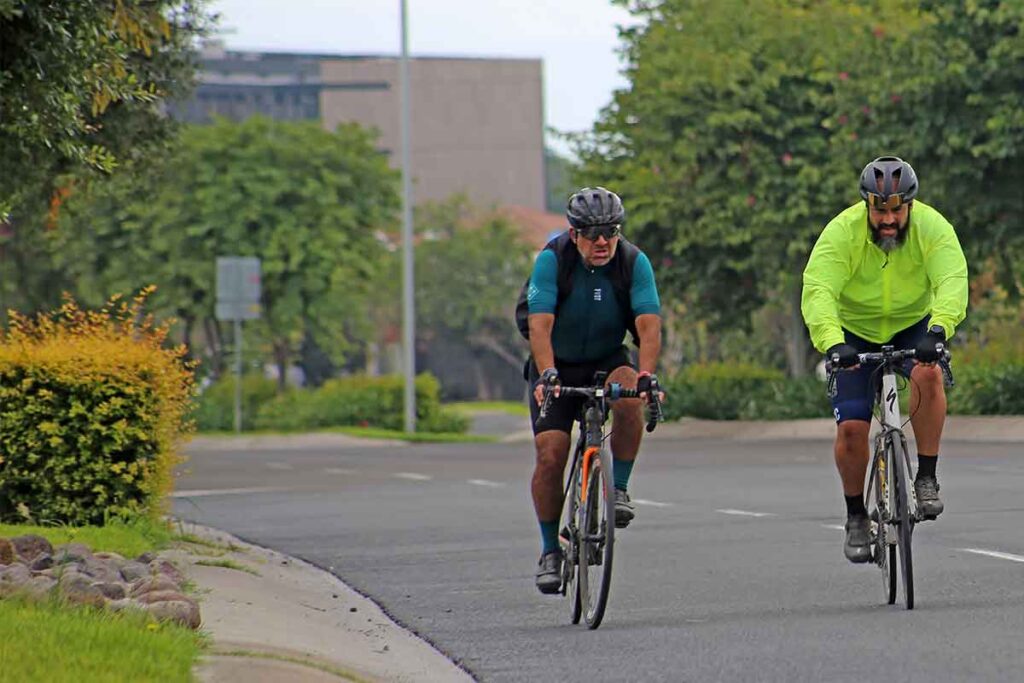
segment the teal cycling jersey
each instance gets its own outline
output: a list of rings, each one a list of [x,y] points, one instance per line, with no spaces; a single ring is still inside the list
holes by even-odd
[[[558,260],[554,250],[544,250],[536,259],[528,292],[529,314],[544,313],[557,314],[551,338],[556,359],[572,363],[594,361],[607,357],[622,346],[627,329],[609,274],[610,264],[590,269],[580,259],[572,275],[572,288],[565,300],[559,306],[557,280]],[[631,307],[634,317],[645,314],[660,314],[660,301],[655,282],[653,269],[647,256],[640,251],[634,264],[630,292]]]

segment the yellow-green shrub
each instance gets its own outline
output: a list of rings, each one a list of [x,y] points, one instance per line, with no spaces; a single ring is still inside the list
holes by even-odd
[[[12,313],[11,330],[0,337],[0,521],[34,521],[40,523],[99,524],[110,518],[158,512],[160,500],[170,490],[178,446],[191,427],[186,418],[193,391],[191,366],[183,360],[184,347],[165,348],[167,325],[156,325],[151,316],[141,316],[141,308],[151,289],[144,290],[130,303],[113,299],[101,311],[82,311],[70,298],[59,310],[30,319]]]

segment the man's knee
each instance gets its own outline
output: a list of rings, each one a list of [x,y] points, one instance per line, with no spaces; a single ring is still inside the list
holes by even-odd
[[[547,472],[552,472],[560,474],[563,470],[568,457],[569,435],[558,431],[553,430],[539,434],[535,439],[537,469]]]
[[[608,383],[618,383],[624,388],[631,389],[635,389],[637,380],[637,373],[635,369],[629,366],[625,365],[617,368],[610,373],[607,380]]]
[[[862,420],[847,420],[837,424],[837,443],[846,448],[851,448],[856,447],[867,442],[870,431],[870,423]]]
[[[943,376],[940,368],[935,365],[930,366],[918,365],[912,370],[911,377],[912,381],[917,390],[923,398],[938,397],[944,393]]]

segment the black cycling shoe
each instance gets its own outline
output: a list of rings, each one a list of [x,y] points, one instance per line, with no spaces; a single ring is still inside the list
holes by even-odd
[[[855,563],[865,563],[872,560],[870,528],[870,519],[865,515],[849,515],[845,526],[846,534],[844,546],[844,554],[849,561]]]
[[[615,528],[624,528],[628,526],[635,516],[635,510],[627,491],[615,488],[614,493],[615,523]]]
[[[536,574],[535,583],[540,592],[546,594],[554,594],[560,592],[562,579],[561,572],[561,565],[563,557],[561,550],[556,550],[543,554],[540,558]]]
[[[934,520],[943,512],[944,506],[938,495],[940,487],[935,476],[918,476],[914,483],[914,487],[918,506],[918,516],[923,520]]]

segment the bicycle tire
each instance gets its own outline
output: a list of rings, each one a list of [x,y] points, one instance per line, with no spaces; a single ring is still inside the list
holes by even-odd
[[[913,512],[910,507],[908,491],[907,461],[902,441],[890,436],[888,440],[894,469],[893,474],[897,541],[903,584],[906,609],[910,610],[914,609],[914,583],[912,553]]]
[[[895,546],[889,543],[886,521],[889,507],[887,498],[888,486],[886,480],[887,470],[884,452],[879,455],[877,451],[872,463],[869,483],[867,504],[870,517],[874,526],[872,551],[875,564],[879,567],[882,576],[883,594],[888,604],[895,604],[897,596],[897,571]]]
[[[565,577],[563,592],[568,593],[570,601],[569,607],[571,624],[578,624],[581,618],[583,602],[581,596],[580,582],[578,577],[579,565],[578,560],[580,552],[579,545],[581,508],[579,504],[580,490],[580,468],[576,467],[573,471],[568,503],[566,528],[568,528],[570,537],[565,556]]]
[[[614,550],[614,498],[610,451],[604,445],[591,465],[583,517],[584,524],[581,529],[579,581],[584,618],[588,629],[596,629],[602,621],[606,610],[610,587]]]

